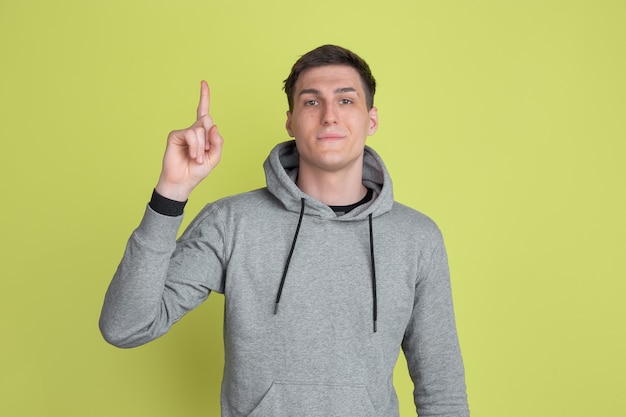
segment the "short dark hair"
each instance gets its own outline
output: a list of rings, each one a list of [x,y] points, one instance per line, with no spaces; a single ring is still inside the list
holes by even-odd
[[[318,67],[329,65],[346,65],[355,69],[360,75],[366,96],[366,104],[369,111],[373,106],[373,102],[376,86],[376,82],[366,61],[351,51],[339,46],[327,44],[319,47],[307,53],[299,58],[294,64],[288,77],[284,82],[284,90],[287,96],[290,111],[293,110],[294,100],[294,90],[297,80],[302,73],[309,68]]]

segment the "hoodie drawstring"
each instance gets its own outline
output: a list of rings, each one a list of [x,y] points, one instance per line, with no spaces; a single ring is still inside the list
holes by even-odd
[[[301,198],[301,207],[300,214],[297,226],[290,251],[286,261],[278,291],[275,303],[274,315],[277,313],[279,304],[288,270],[292,256],[294,251],[298,236],[304,213],[305,205],[305,198]]]
[[[373,227],[372,214],[370,213],[368,217],[369,221],[369,242],[370,250],[371,272],[372,294],[373,322],[373,331],[377,333],[377,286],[375,265],[374,248]],[[294,252],[300,229],[302,222],[305,209],[305,199],[301,197],[301,208],[298,222],[293,239],[291,248],[286,261],[277,294],[275,302],[274,314],[277,314],[280,300],[291,260],[292,256]]]
[[[369,226],[371,262],[372,293],[373,301],[373,331],[377,333],[377,289],[376,274],[375,263],[374,250],[373,227],[372,214],[370,213],[368,217],[369,219]]]

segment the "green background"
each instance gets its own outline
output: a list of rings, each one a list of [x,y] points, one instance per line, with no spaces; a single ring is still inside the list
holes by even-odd
[[[380,131],[367,142],[381,153],[394,179],[396,199],[430,215],[441,226],[448,246],[459,333],[466,366],[470,407],[475,417],[626,416],[625,387],[626,169],[626,2],[603,0],[371,1],[367,0],[269,1],[16,1],[0,0],[0,163],[2,252],[0,291],[0,416],[218,416],[222,357],[222,296],[214,296],[178,324],[167,336],[138,349],[120,350],[107,345],[98,333],[97,322],[104,292],[157,180],[167,132],[193,123],[200,79],[208,79],[212,89],[212,113],[226,142],[221,165],[194,193],[187,209],[186,224],[207,201],[264,185],[261,163],[274,144],[288,138],[284,128],[286,103],[281,84],[297,56],[323,43],[336,43],[354,50],[368,60],[379,83]],[[410,382],[402,359],[395,374],[402,416],[415,415]]]

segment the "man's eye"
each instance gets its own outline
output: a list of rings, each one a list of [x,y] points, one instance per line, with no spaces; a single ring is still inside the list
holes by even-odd
[[[351,104],[354,102],[350,99],[345,98],[340,100],[341,104]]]
[[[308,100],[304,102],[304,105],[307,106],[314,106],[318,104],[317,100],[315,100],[311,99],[313,100]]]

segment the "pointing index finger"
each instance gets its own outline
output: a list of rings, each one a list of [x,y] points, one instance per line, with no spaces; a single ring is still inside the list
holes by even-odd
[[[197,120],[198,120],[205,116],[209,114],[210,100],[210,93],[209,88],[207,82],[203,80],[201,83],[201,90],[200,99],[197,110]]]

